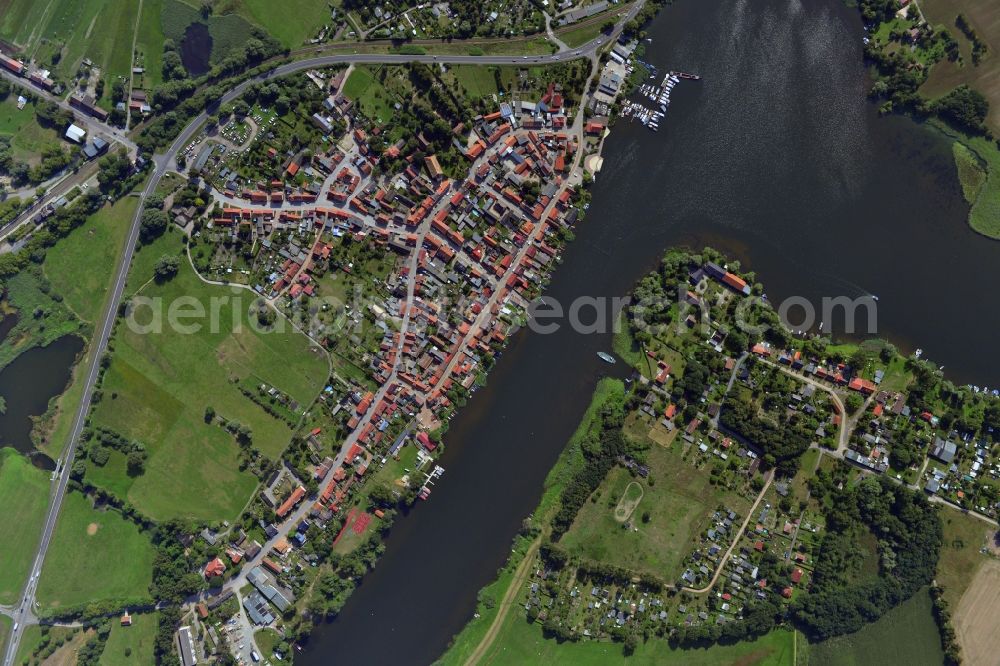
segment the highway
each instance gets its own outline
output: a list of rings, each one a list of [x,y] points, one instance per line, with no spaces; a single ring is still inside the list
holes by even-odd
[[[155,191],[160,180],[174,163],[179,152],[191,142],[208,118],[208,113],[203,112],[188,123],[164,154],[153,156],[153,171],[141,193],[118,266],[114,284],[88,353],[82,398],[73,422],[58,479],[52,493],[38,549],[19,603],[11,614],[14,623],[4,655],[3,666],[13,666],[25,626],[37,622],[34,612],[37,584],[67,489],[78,439],[90,410],[91,400],[99,372],[100,360],[107,348],[137,243],[145,200]],[[543,56],[395,55],[384,54],[341,54],[313,57],[281,65],[266,73],[237,84],[222,97],[220,104],[228,104],[237,98],[253,83],[286,76],[300,71],[343,64],[404,64],[412,62],[462,64],[552,64],[585,57],[595,60],[599,49],[607,43],[614,41],[623,28],[641,9],[645,0],[638,0],[617,22],[611,35],[602,35],[577,49]],[[339,463],[346,448],[357,436],[352,434],[338,458]],[[408,303],[412,298],[412,284],[408,289]]]

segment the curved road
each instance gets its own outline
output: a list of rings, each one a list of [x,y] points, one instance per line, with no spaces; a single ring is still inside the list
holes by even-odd
[[[112,292],[97,328],[98,334],[89,352],[90,361],[86,372],[83,396],[75,417],[63,458],[64,462],[52,494],[38,549],[19,603],[10,614],[14,623],[4,655],[3,666],[12,666],[26,625],[38,622],[34,612],[37,584],[67,488],[77,443],[89,410],[100,367],[99,360],[106,351],[137,243],[144,202],[155,190],[160,180],[174,162],[177,155],[193,138],[208,119],[208,112],[203,112],[188,123],[166,152],[153,158],[154,170],[141,194],[117,270]],[[270,71],[237,84],[218,100],[220,104],[228,104],[244,93],[251,84],[289,75],[300,71],[343,64],[404,64],[413,62],[487,65],[552,64],[584,57],[596,60],[598,49],[617,38],[626,23],[638,13],[644,3],[639,0],[618,21],[611,35],[602,35],[577,49],[544,56],[401,55],[361,54],[341,54],[313,57],[281,65]]]

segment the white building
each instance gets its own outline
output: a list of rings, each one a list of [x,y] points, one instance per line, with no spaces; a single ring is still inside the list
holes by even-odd
[[[83,140],[86,134],[85,130],[72,123],[68,128],[65,133],[66,138],[76,143],[82,143]]]

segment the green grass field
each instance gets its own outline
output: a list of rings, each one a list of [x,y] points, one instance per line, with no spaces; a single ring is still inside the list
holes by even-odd
[[[614,467],[596,492],[596,501],[585,502],[571,528],[560,541],[567,550],[588,559],[608,563],[651,575],[672,582],[682,573],[680,565],[706,526],[713,511],[721,504],[744,515],[749,506],[747,500],[733,493],[722,491],[711,485],[709,469],[697,469],[670,449],[654,446],[648,451],[647,456],[654,484],[640,478],[633,479],[629,471],[622,467]],[[639,484],[644,494],[633,512],[628,530],[615,516],[616,510],[628,486],[633,483]],[[650,518],[648,524],[640,518],[647,512]]]
[[[265,659],[270,659],[274,653],[274,648],[282,639],[281,635],[276,630],[269,628],[265,628],[255,632],[254,636],[254,640],[260,652],[261,656]]]
[[[18,161],[34,165],[40,162],[40,154],[47,149],[69,146],[62,141],[61,136],[56,130],[43,127],[36,121],[33,104],[29,103],[22,109],[18,110],[16,101],[18,94],[15,89],[0,105],[0,136],[7,136],[11,138],[11,146],[13,158]]]
[[[316,35],[322,26],[332,24],[329,2],[318,2],[314,0],[286,0],[280,3],[276,3],[270,0],[243,0],[247,17],[262,27],[287,47],[294,48],[303,44]]]
[[[112,620],[112,629],[99,662],[104,666],[139,666],[155,662],[153,652],[158,623],[158,614],[154,612],[141,615],[132,615],[132,625],[124,628],[118,621]]]
[[[154,550],[147,536],[140,531],[136,525],[112,510],[103,511],[95,510],[86,496],[76,492],[69,492],[65,498],[39,582],[37,595],[41,608],[53,611],[101,600],[119,600],[129,602],[148,599],[148,588],[151,582]]]
[[[371,69],[360,65],[351,74],[344,86],[343,94],[356,103],[363,113],[370,118],[376,119],[383,124],[389,122],[394,112],[393,101],[384,86],[376,80]]]
[[[451,73],[465,91],[467,96],[473,99],[492,96],[498,92],[497,79],[499,74],[502,81],[503,80],[501,68],[491,66],[455,65],[450,68]]]
[[[653,376],[653,364],[643,352],[639,343],[634,337],[631,327],[623,310],[619,317],[618,326],[613,338],[613,352],[629,365],[648,377]]]
[[[140,85],[147,89],[155,89],[162,81],[162,64],[164,36],[161,19],[162,13],[163,0],[143,0],[142,8],[136,40],[136,48],[137,62],[141,63],[145,71],[141,78],[135,81],[136,86]]]
[[[142,296],[163,305],[163,331],[147,333],[120,326],[113,343],[113,359],[103,386],[103,398],[94,411],[94,421],[145,443],[150,455],[143,476],[122,476],[123,467],[115,456],[104,469],[92,468],[89,478],[132,502],[141,512],[157,520],[179,517],[207,520],[232,519],[241,510],[257,483],[249,472],[239,471],[238,448],[235,438],[218,425],[204,423],[204,408],[212,406],[218,415],[250,426],[254,445],[267,456],[276,457],[289,443],[292,429],[282,421],[271,417],[242,394],[234,382],[244,380],[276,386],[304,406],[314,398],[327,378],[328,368],[325,357],[312,349],[307,339],[296,332],[259,333],[245,318],[253,297],[249,292],[203,284],[184,259],[180,273],[164,286],[149,282],[153,264],[164,254],[181,254],[181,235],[173,231],[137,253],[127,287],[130,294],[143,285]],[[203,320],[197,333],[187,334],[170,326],[166,314],[170,303],[199,303],[206,313],[212,312],[213,298],[217,298],[217,328]],[[135,321],[148,324],[150,308],[137,314]]]
[[[64,303],[70,307],[78,317],[88,322],[95,321],[106,303],[108,291],[127,233],[130,218],[138,199],[126,197],[109,207],[105,207],[49,250],[43,265],[44,272],[56,290],[64,296]],[[80,371],[89,364],[91,351],[88,346],[85,356],[76,366],[68,388],[57,400],[48,420],[35,429],[38,435],[36,445],[52,457],[57,458],[67,443],[70,429],[83,392],[83,385],[78,380]],[[86,266],[88,270],[80,271],[79,266]]]
[[[601,33],[602,22],[596,21],[595,23],[580,27],[571,27],[564,31],[556,32],[557,38],[571,48],[576,48],[597,38]]]
[[[602,665],[614,663],[642,665],[673,666],[718,666],[724,664],[737,664],[741,666],[795,666],[793,632],[777,629],[753,642],[742,642],[731,645],[716,645],[708,648],[684,650],[671,648],[663,639],[653,639],[640,644],[632,656],[624,657],[620,643],[589,641],[559,643],[544,638],[540,626],[528,624],[521,613],[511,612],[490,650],[485,654],[482,662],[494,666],[530,664],[571,664],[575,666]]]
[[[12,620],[5,615],[0,615],[0,649],[5,649],[7,638],[12,627]]]
[[[936,576],[937,583],[944,589],[944,597],[954,612],[962,596],[983,563],[988,561],[988,557],[980,552],[994,531],[988,524],[960,512],[948,510],[941,513],[944,534]]]
[[[799,663],[809,666],[860,666],[870,664],[906,664],[910,666],[937,666],[943,663],[943,657],[938,630],[931,611],[931,599],[928,591],[923,589],[898,607],[856,633],[831,639],[818,644],[809,645],[807,652],[800,643]]]
[[[4,564],[0,569],[0,604],[14,604],[27,579],[46,513],[50,485],[48,473],[33,466],[29,460],[11,448],[2,448],[0,452],[0,503],[4,508],[0,521],[0,531],[3,535],[3,544],[0,548],[0,559]]]
[[[60,241],[48,252],[44,265],[44,270],[52,285],[78,317],[87,322],[94,322],[103,310],[118,261],[139,198],[129,196],[121,199],[111,206],[106,206],[89,218],[87,222]]]

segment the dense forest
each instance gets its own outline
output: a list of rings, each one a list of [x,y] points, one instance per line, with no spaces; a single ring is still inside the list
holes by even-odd
[[[942,525],[937,512],[933,510],[924,496],[884,477],[869,477],[852,486],[838,487],[830,476],[820,472],[811,486],[824,498],[828,535],[823,540],[819,560],[825,568],[818,568],[809,594],[796,603],[792,612],[795,623],[812,638],[821,639],[853,632],[874,621],[932,581],[942,541]],[[861,530],[868,530],[878,538],[879,576],[859,579],[850,575],[850,567],[835,565],[844,562],[844,551],[853,547],[856,542],[852,535]]]

